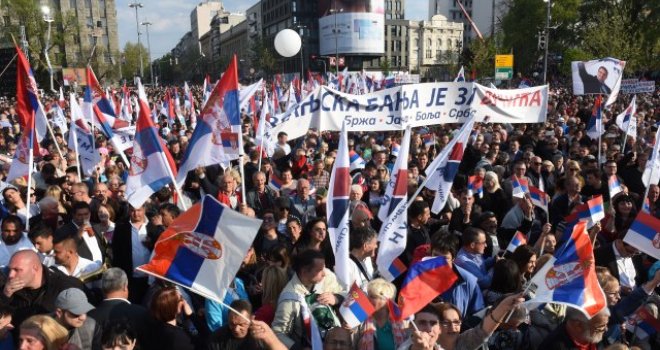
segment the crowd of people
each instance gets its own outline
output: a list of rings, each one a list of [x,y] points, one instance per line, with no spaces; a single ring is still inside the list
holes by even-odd
[[[11,183],[1,182],[0,266],[6,267],[0,277],[0,349],[313,349],[314,330],[310,330],[310,317],[314,318],[325,349],[345,350],[436,349],[657,349],[660,345],[658,332],[643,333],[636,312],[643,307],[658,323],[660,263],[622,240],[642,208],[660,218],[659,184],[643,185],[642,175],[652,149],[660,115],[660,92],[637,95],[637,137],[625,137],[614,121],[633,96],[624,94],[602,115],[606,131],[600,145],[585,134],[595,98],[575,95],[560,83],[552,84],[546,123],[535,124],[505,124],[477,123],[445,207],[437,214],[430,211],[436,193],[425,187],[408,209],[407,246],[399,259],[408,266],[427,257],[443,256],[458,278],[449,289],[405,321],[395,318],[392,309],[404,276],[389,282],[377,273],[378,233],[382,224],[377,215],[396,159],[392,149],[401,142],[402,132],[349,133],[349,147],[366,161],[364,167],[353,171],[350,192],[350,273],[376,311],[356,329],[347,326],[338,311],[351,287],[341,284],[333,272],[336,263],[329,237],[326,209],[330,176],[337,152],[339,133],[310,130],[304,137],[292,140],[280,132],[273,157],[263,157],[255,140],[254,116],[242,111],[245,157],[243,177],[236,162],[202,167],[188,173],[182,192],[193,204],[209,193],[229,208],[264,221],[240,269],[219,304],[166,281],[148,276],[134,268],[148,262],[160,234],[182,213],[171,186],[160,189],[141,207],[131,207],[126,198],[127,165],[98,130],[96,145],[102,159],[92,176],[80,178],[77,154],[67,147],[67,134],[58,128],[42,142],[31,184],[21,177]],[[603,195],[607,217],[590,229],[598,278],[608,306],[591,319],[574,306],[551,303],[529,306],[524,292],[534,274],[566,240],[566,217],[580,204],[597,195]],[[460,125],[445,124],[413,129],[408,167],[408,194],[412,195],[428,174],[426,168],[451,139]],[[22,130],[18,125],[16,100],[11,96],[0,99],[0,178],[6,178]],[[159,131],[178,167],[182,160],[193,132],[188,110],[183,110],[185,124],[160,115]],[[529,197],[513,197],[513,180],[524,179],[551,196],[548,213],[535,206]],[[468,192],[467,179],[474,174],[483,178],[483,195]],[[529,237],[527,242],[508,254],[505,249],[517,231]],[[153,88],[146,93],[159,112],[163,89]],[[611,198],[607,181],[615,175],[623,190]],[[197,101],[202,101],[201,89],[193,88]],[[46,107],[57,101],[41,96]]]

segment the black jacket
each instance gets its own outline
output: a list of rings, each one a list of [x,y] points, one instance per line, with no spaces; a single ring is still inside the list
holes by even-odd
[[[115,323],[119,321],[124,321],[130,324],[135,331],[138,337],[138,343],[143,350],[154,349],[150,331],[154,328],[155,322],[151,317],[146,309],[139,305],[132,304],[127,301],[118,299],[111,300],[104,300],[94,309],[88,313],[88,317],[93,318],[101,326],[111,323]]]
[[[55,301],[60,292],[66,289],[73,288],[84,290],[84,286],[80,280],[68,276],[56,269],[50,269],[42,265],[43,274],[42,277],[43,280],[42,287],[35,289],[30,289],[24,288],[16,292],[8,299],[1,291],[0,294],[0,302],[10,306],[14,311],[12,315],[12,320],[13,324],[19,325],[26,319],[34,315],[51,313],[55,311]],[[4,290],[5,280],[3,282],[0,290]]]
[[[244,339],[238,339],[233,337],[232,334],[227,325],[225,325],[213,333],[206,342],[206,350],[243,350],[252,349],[256,350],[267,349],[263,343],[253,338],[253,337],[250,331]]]
[[[539,346],[538,349],[545,349],[562,350],[577,349],[577,348],[572,340],[569,336],[566,330],[567,325],[566,322],[562,322],[556,329],[547,336]],[[604,349],[604,342],[599,342],[601,343],[596,344],[596,349]]]

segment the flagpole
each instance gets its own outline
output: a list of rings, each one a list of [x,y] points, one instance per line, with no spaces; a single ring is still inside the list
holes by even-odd
[[[34,129],[34,124],[33,126],[33,132],[32,130],[33,135],[29,139],[31,144],[29,148],[28,163],[28,174],[27,193],[26,216],[25,224],[25,228],[29,233],[30,226],[29,222],[30,218],[30,198],[31,184],[33,176],[34,156],[33,151],[34,143],[33,145]]]
[[[185,203],[183,195],[180,189],[177,185],[176,179],[174,175],[169,162],[167,158],[164,153],[165,152],[158,152],[160,155],[163,161],[166,165],[166,170],[167,168],[168,175],[171,179],[176,192],[179,197],[182,208],[183,207],[184,211],[185,211],[189,210]]]
[[[598,112],[600,115],[597,126],[598,138],[598,157],[597,161],[598,167],[600,170],[601,161],[601,157],[602,137],[603,126],[602,115],[602,105],[599,105],[599,107],[600,111]],[[600,99],[600,94],[599,97]]]
[[[77,139],[77,134],[76,129],[77,127],[74,123],[72,130],[69,132],[73,132],[73,136],[74,148],[76,155],[77,167],[77,173],[79,181],[82,181],[81,170],[82,163],[80,159],[78,144]],[[93,144],[93,139],[92,142]]]
[[[50,126],[50,122],[47,120],[46,119],[46,124],[50,134],[56,147],[56,148],[61,159],[65,159],[64,158],[63,154],[56,139],[51,125]]]

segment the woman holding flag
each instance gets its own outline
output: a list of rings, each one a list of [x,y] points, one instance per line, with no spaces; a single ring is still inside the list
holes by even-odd
[[[359,350],[380,350],[397,349],[404,342],[405,338],[404,322],[400,320],[396,320],[395,316],[391,314],[391,306],[396,295],[396,287],[391,283],[381,278],[378,278],[371,281],[367,284],[367,292],[369,300],[374,307],[375,311],[365,322],[360,325],[357,335]]]

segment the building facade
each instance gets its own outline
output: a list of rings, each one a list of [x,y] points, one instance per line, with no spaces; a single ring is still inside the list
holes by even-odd
[[[428,81],[441,80],[449,80],[451,66],[457,64],[459,56],[463,43],[463,25],[461,22],[451,21],[441,15],[434,15],[430,21],[411,21],[408,30],[408,35],[406,39],[408,44],[407,56],[408,72],[418,72],[421,78]]]
[[[194,41],[199,41],[202,36],[211,30],[211,21],[214,16],[220,12],[224,12],[224,8],[221,1],[207,1],[198,4],[191,12],[190,16],[191,30]]]
[[[57,21],[52,22],[51,48],[49,52],[49,58],[56,73],[60,72],[62,67],[83,67],[89,62],[104,66],[108,66],[119,61],[119,43],[118,39],[116,1],[112,0],[35,0],[35,5],[37,9],[47,6],[50,10],[49,16]],[[0,27],[5,28],[20,39],[18,28],[23,25],[22,20],[15,15],[5,1],[0,1]],[[28,37],[27,42],[32,45],[43,42],[42,37]],[[59,36],[62,40],[54,40]],[[34,52],[30,56],[38,54]],[[41,31],[37,32],[42,35]]]
[[[506,12],[506,7],[505,0],[460,0],[465,10],[481,33],[485,37],[493,35],[498,29],[498,21]],[[431,0],[429,3],[429,17],[438,14],[445,16],[449,20],[462,22],[464,25],[464,41],[467,45],[473,39],[478,37],[477,33],[472,27],[460,7],[458,0]]]

